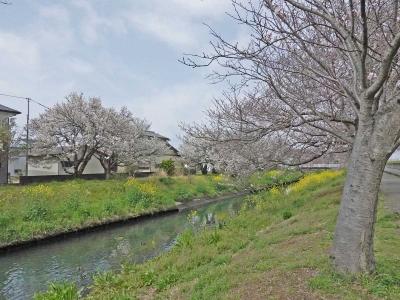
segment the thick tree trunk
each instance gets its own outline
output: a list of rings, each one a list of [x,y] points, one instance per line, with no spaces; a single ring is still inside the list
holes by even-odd
[[[202,175],[207,175],[208,173],[208,165],[206,164],[202,164],[201,167],[201,171]]]
[[[111,169],[107,167],[106,169],[105,167],[105,177],[107,180],[111,178]]]
[[[375,224],[379,189],[382,176],[388,157],[389,153],[380,153],[379,148],[373,140],[379,141],[373,137],[373,130],[360,130],[357,135],[354,144],[348,167],[348,171],[343,193],[335,234],[332,256],[334,265],[338,271],[347,273],[372,272],[375,267],[375,262],[373,250],[374,224]]]

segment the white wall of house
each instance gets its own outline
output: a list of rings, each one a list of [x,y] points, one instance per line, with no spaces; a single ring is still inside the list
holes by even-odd
[[[60,161],[54,160],[50,161],[40,157],[29,157],[28,176],[64,175],[70,174],[64,170]],[[139,172],[160,172],[159,165],[163,160],[171,159],[176,161],[176,167],[179,168],[181,159],[171,148],[165,155],[150,158],[142,163],[139,164]],[[21,154],[10,158],[8,171],[11,176],[16,176],[25,175],[25,155]],[[94,155],[86,166],[83,174],[103,174],[104,170],[99,160]],[[126,173],[128,170],[124,167],[117,167],[117,173]],[[69,171],[73,172],[72,167]]]
[[[28,176],[35,176],[58,175],[65,175],[67,174],[59,161],[44,161],[44,160],[39,163],[33,163],[34,159],[30,159],[28,167]],[[9,166],[8,168],[10,176],[16,176],[25,175],[25,163],[26,159],[25,156],[19,156],[17,157],[11,157],[9,161]],[[100,174],[104,173],[103,167],[101,165],[98,159],[93,156],[85,169],[84,174]]]
[[[94,155],[88,163],[83,173],[84,174],[100,174],[104,173],[104,170],[100,162]],[[59,161],[58,164],[60,169],[59,174],[62,175],[66,175],[68,174],[61,165],[61,164]],[[73,171],[71,168],[71,172]]]
[[[37,176],[54,175],[58,175],[58,166],[57,162],[50,162],[46,163],[36,164],[29,163],[28,168],[28,176]]]

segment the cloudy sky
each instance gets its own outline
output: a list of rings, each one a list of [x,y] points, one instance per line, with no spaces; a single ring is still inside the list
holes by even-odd
[[[135,115],[148,119],[153,125],[153,129],[172,138],[175,145],[179,143],[176,137],[179,133],[178,122],[199,120],[212,99],[219,95],[223,86],[210,84],[204,77],[211,69],[192,69],[177,62],[183,53],[200,53],[207,48],[210,37],[208,30],[202,23],[206,23],[233,40],[240,37],[240,33],[225,13],[231,11],[230,0],[46,0],[9,0],[13,5],[0,6],[0,92],[30,97],[48,106],[60,101],[72,91],[82,92],[87,96],[99,96],[106,105],[116,107],[127,106]],[[17,119],[22,123],[26,113],[25,101],[0,96],[0,103],[19,110],[25,114]],[[33,105],[32,109],[35,116],[42,111],[41,106]]]

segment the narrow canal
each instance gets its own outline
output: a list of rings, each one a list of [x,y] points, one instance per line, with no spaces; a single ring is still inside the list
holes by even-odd
[[[118,270],[123,263],[131,262],[140,263],[152,258],[170,249],[174,244],[179,234],[187,228],[192,227],[199,229],[205,226],[213,226],[223,217],[235,215],[240,207],[243,198],[232,198],[217,203],[209,204],[197,209],[197,215],[189,211],[147,220],[139,223],[122,225],[116,228],[110,228],[34,247],[14,251],[0,256],[0,299],[31,299],[35,292],[46,290],[49,284],[56,281],[74,281],[79,286],[84,288],[90,284],[92,276],[99,272],[110,270]]]

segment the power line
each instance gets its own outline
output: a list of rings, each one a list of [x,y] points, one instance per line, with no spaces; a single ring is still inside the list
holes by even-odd
[[[27,100],[37,104],[41,106],[46,109],[48,109],[50,108],[41,103],[28,97],[25,97],[13,95],[4,93],[0,93],[0,96],[4,96],[14,98]]]
[[[27,104],[27,110],[26,129],[26,152],[25,157],[26,155],[25,166],[25,175],[28,176],[29,158],[29,138],[30,112],[30,102],[36,103],[37,104],[45,108],[45,109],[49,109],[48,107],[44,105],[39,102],[32,99],[28,97],[25,97],[14,95],[3,93],[0,92],[0,96],[10,97],[13,98],[26,100]]]

